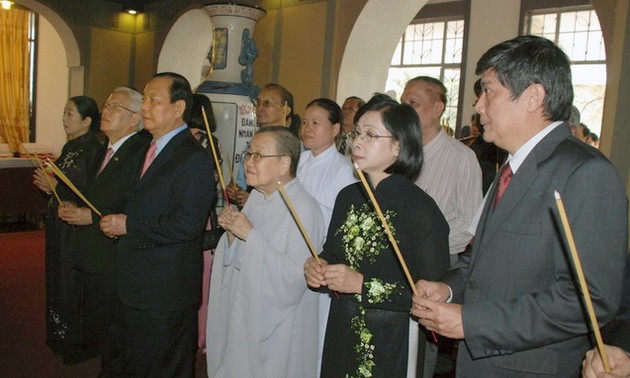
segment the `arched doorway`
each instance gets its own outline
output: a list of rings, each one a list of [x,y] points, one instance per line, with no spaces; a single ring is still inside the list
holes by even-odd
[[[63,145],[66,141],[66,137],[61,127],[60,115],[67,98],[72,96],[84,94],[85,70],[81,63],[79,46],[73,32],[63,19],[50,8],[37,1],[29,0],[14,0],[16,4],[23,6],[39,14],[40,18],[40,43],[38,47],[39,63],[37,73],[37,82],[36,142],[51,146],[55,155],[59,154]]]
[[[348,96],[357,95],[368,99],[374,91],[383,91],[387,78],[391,58],[398,42],[405,29],[413,18],[429,0],[398,0],[394,8],[389,2],[374,0],[368,0],[357,20],[349,37],[341,64],[337,89],[337,101],[342,102]]]

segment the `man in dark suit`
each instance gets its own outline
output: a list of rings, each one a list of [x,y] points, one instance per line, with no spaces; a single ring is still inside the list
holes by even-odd
[[[80,259],[76,267],[83,273],[83,315],[84,342],[88,348],[97,350],[102,356],[103,376],[117,376],[121,365],[117,328],[113,322],[116,312],[117,305],[114,277],[116,253],[116,244],[101,232],[99,226],[99,216],[87,207],[80,207],[66,202],[64,206],[59,208],[59,216],[70,224],[78,226],[75,243]],[[97,172],[84,194],[97,209],[103,214],[119,213],[124,211],[131,185],[135,180],[138,168],[144,158],[143,151],[149,143],[150,137],[145,133],[139,132],[142,126],[140,111],[143,96],[138,92],[125,86],[114,89],[103,106],[100,129],[108,137],[108,144],[99,152]]]
[[[184,121],[189,115],[192,102],[192,94],[189,82],[181,75],[167,72],[155,75],[145,86],[142,112],[144,127],[154,136],[137,179],[133,186],[125,214],[116,214],[103,217],[100,223],[102,232],[111,237],[119,236],[116,277],[118,294],[122,303],[125,328],[123,342],[129,353],[131,361],[126,373],[135,376],[191,377],[193,373],[193,359],[195,350],[196,312],[200,300],[202,263],[202,237],[216,192],[211,160],[189,131]]]
[[[589,326],[554,197],[554,189],[562,195],[600,325],[605,324],[613,318],[620,303],[621,287],[628,237],[627,200],[624,188],[614,167],[600,152],[575,139],[562,121],[569,117],[573,96],[570,62],[562,50],[547,39],[531,36],[522,36],[495,46],[482,55],[475,72],[481,76],[483,91],[475,107],[485,128],[484,139],[508,151],[508,160],[488,193],[471,252],[463,257],[439,282],[418,281],[417,285],[420,295],[414,296],[412,311],[427,328],[450,338],[461,339],[456,370],[460,377],[574,377],[579,375],[582,358],[590,347]]]

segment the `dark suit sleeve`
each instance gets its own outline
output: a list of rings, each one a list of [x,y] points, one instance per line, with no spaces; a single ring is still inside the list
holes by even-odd
[[[182,158],[178,157],[170,162],[173,166],[167,167],[170,174],[152,178],[151,184],[161,189],[145,192],[155,197],[142,199],[152,201],[152,206],[157,207],[157,211],[140,211],[130,213],[127,219],[127,234],[133,236],[136,246],[141,245],[150,247],[189,242],[200,238],[203,227],[209,215],[209,211],[216,197],[216,186],[212,176],[213,166],[200,147],[198,152]]]
[[[547,244],[538,244],[534,239],[526,239],[514,232],[510,235],[524,240],[520,252],[524,259],[513,266],[499,267],[512,273],[508,276],[513,281],[526,264],[534,264],[545,254],[553,254],[549,266],[529,267],[538,271],[546,271],[546,281],[541,289],[541,282],[527,282],[527,276],[523,280],[522,293],[500,300],[469,300],[462,306],[462,317],[466,342],[473,358],[521,351],[569,339],[589,332],[588,319],[583,310],[582,298],[576,286],[578,281],[568,263],[569,251],[560,224],[553,196],[554,188],[561,193],[595,309],[600,324],[607,324],[615,314],[619,305],[624,262],[627,245],[627,201],[624,189],[612,165],[603,158],[586,159],[575,166],[564,183],[554,182],[563,187],[550,187],[532,194],[532,199],[537,198],[544,202],[541,208],[538,221],[542,228],[539,238],[549,240]],[[524,250],[529,245],[550,246],[542,251]],[[497,292],[505,289],[500,285],[496,285]],[[540,204],[529,203],[530,208]],[[474,285],[478,282],[467,282]]]
[[[630,353],[630,255],[627,255],[621,306],[617,317],[602,329],[602,336],[605,343],[619,347]]]

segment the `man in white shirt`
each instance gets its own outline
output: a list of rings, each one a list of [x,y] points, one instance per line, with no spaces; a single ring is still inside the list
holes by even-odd
[[[346,98],[341,108],[343,114],[340,133],[336,139],[336,146],[339,153],[347,157],[351,157],[351,144],[352,142],[349,138],[349,133],[353,131],[355,126],[354,121],[355,116],[359,108],[365,104],[364,100],[356,96],[353,96]]]
[[[457,255],[463,252],[472,239],[472,235],[467,229],[482,199],[481,169],[473,151],[457,140],[447,135],[440,125],[440,119],[444,111],[446,103],[446,89],[440,81],[432,77],[420,76],[408,81],[401,97],[402,102],[411,106],[415,109],[420,119],[423,142],[423,150],[424,160],[421,172],[415,183],[433,198],[442,212],[450,227],[449,240],[449,247],[451,255],[451,264],[457,261]]]
[[[474,152],[462,143],[448,135],[440,125],[440,119],[445,109],[447,90],[440,80],[426,76],[419,76],[407,82],[400,101],[413,107],[420,119],[423,147],[423,165],[416,184],[434,199],[449,224],[449,249],[451,256],[451,265],[456,262],[460,253],[464,251],[474,235],[469,232],[468,227],[482,199],[482,172]],[[435,358],[437,346],[432,343],[426,343],[425,376],[432,376],[435,362],[430,360]],[[414,338],[418,331],[417,325],[414,321],[410,325],[410,348],[415,345]]]

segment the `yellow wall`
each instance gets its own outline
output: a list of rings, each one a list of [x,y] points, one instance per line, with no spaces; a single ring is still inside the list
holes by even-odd
[[[98,103],[102,103],[109,95],[114,88],[128,83],[130,72],[129,64],[131,51],[131,34],[105,29],[91,28],[91,46],[89,70],[88,92]]]
[[[283,29],[291,32],[282,34],[281,44],[282,48],[282,58],[280,62],[280,68],[279,83],[291,90],[295,98],[295,112],[302,114],[307,103],[321,95],[325,29],[326,23],[326,11],[327,3],[323,2],[298,7],[294,7],[285,9]]]
[[[254,75],[255,83],[260,86],[273,81],[286,87],[294,94],[297,114],[302,114],[307,103],[318,97],[326,97],[335,99],[337,78],[346,42],[355,21],[367,0],[345,0],[332,2],[319,2],[271,10],[258,22],[254,35],[260,54],[254,65]],[[326,41],[326,33],[332,33],[332,40]],[[329,54],[329,60],[325,62],[325,54]]]
[[[154,44],[155,32],[144,32],[136,35],[136,47],[135,70],[134,80],[130,85],[141,92],[144,86],[155,73],[153,57],[154,55]]]

